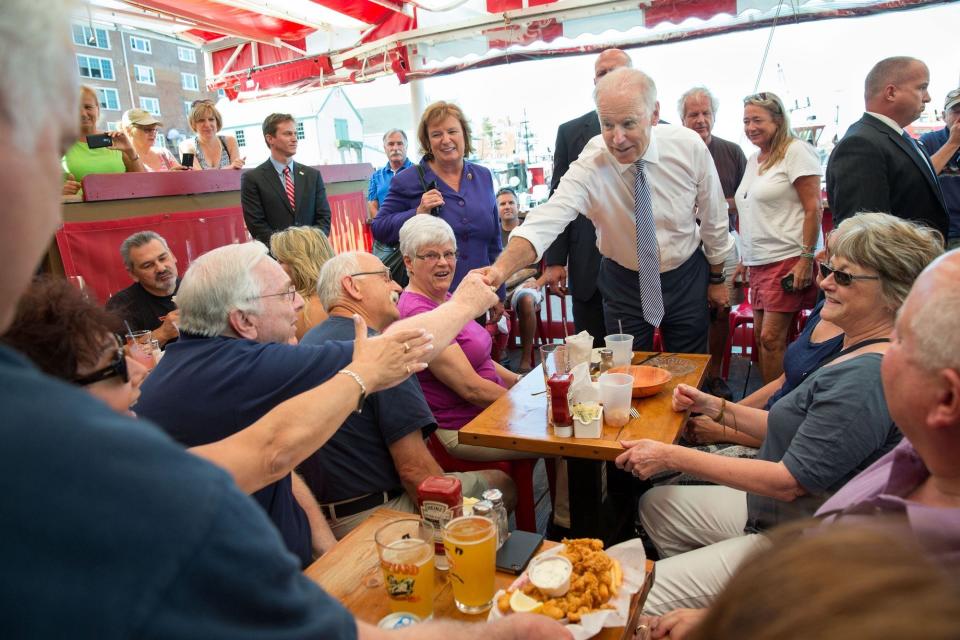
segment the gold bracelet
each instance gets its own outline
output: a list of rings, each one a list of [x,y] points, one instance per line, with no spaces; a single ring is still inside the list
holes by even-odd
[[[723,419],[725,414],[726,399],[721,397],[721,407],[719,412],[716,418],[715,417],[715,422],[720,423],[718,424],[724,425]]]

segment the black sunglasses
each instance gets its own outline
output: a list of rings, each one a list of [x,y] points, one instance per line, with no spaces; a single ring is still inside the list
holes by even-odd
[[[118,336],[114,335],[117,343],[117,350],[115,358],[109,365],[86,376],[75,378],[73,381],[76,385],[85,386],[117,376],[121,377],[124,383],[128,382],[129,378],[126,360],[126,356],[122,341]]]
[[[854,280],[880,280],[880,276],[871,276],[855,275],[842,271],[834,269],[826,263],[819,263],[819,267],[821,276],[824,280],[832,274],[837,285],[846,287],[851,285]]]

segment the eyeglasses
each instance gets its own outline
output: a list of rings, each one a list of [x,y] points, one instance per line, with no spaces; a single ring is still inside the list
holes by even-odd
[[[294,301],[297,291],[295,285],[290,285],[286,291],[278,293],[268,294],[257,296],[255,299],[274,297],[283,296],[287,296],[287,301],[291,303]]]
[[[390,271],[386,268],[382,270],[363,272],[354,273],[348,275],[351,277],[357,277],[371,275],[378,275],[382,277],[385,282],[389,282],[391,279]]]
[[[762,92],[753,94],[744,98],[745,103],[752,101],[765,101],[769,100],[767,92]]]
[[[422,255],[415,253],[415,257],[429,263],[435,263],[439,261],[441,257],[445,260],[449,262],[455,261],[459,255],[459,251],[447,251],[442,254],[435,252],[428,252]]]
[[[766,92],[760,92],[748,96],[744,98],[743,102],[745,106],[754,103],[767,103],[762,106],[775,113],[782,113],[782,109],[779,101],[774,94]]]
[[[191,104],[191,108],[193,108],[197,106],[202,104],[206,104],[213,105],[214,103],[212,100],[208,99],[197,99],[199,100],[194,100]]]
[[[880,280],[880,276],[871,276],[855,275],[842,271],[834,269],[826,263],[819,263],[820,274],[824,280],[832,274],[837,285],[845,287],[850,286],[854,280]]]
[[[103,368],[85,376],[74,378],[73,381],[76,385],[85,386],[117,376],[121,377],[124,383],[128,382],[129,378],[125,353],[122,340],[114,334],[117,345],[117,351],[114,359],[110,364]]]

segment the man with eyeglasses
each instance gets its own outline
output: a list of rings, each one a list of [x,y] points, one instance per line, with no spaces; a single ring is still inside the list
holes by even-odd
[[[928,153],[905,129],[920,116],[930,98],[928,91],[929,70],[922,61],[909,57],[891,57],[880,61],[869,72],[865,81],[865,112],[861,119],[850,127],[832,152],[826,170],[827,194],[835,225],[861,211],[877,211],[889,213],[900,218],[921,222],[941,232],[945,240],[949,235],[949,218],[935,168]]]
[[[706,146],[696,133],[683,127],[660,125],[656,86],[651,78],[637,69],[619,68],[602,77],[594,92],[602,133],[590,141],[567,173],[549,202],[530,211],[524,223],[512,233],[509,244],[491,267],[483,269],[491,285],[498,285],[518,269],[539,259],[552,241],[582,213],[592,221],[597,232],[598,247],[603,257],[597,282],[603,297],[605,324],[608,333],[626,333],[634,336],[634,350],[652,351],[654,329],[660,328],[665,350],[682,353],[706,353],[710,306],[723,307],[729,302],[722,268],[734,242],[728,231],[726,205],[714,163]]]
[[[184,276],[177,297],[180,313],[181,340],[167,348],[164,358],[142,387],[137,413],[159,425],[184,446],[193,447],[221,440],[245,428],[278,404],[341,373],[355,380],[365,396],[368,386],[362,374],[344,369],[354,356],[352,342],[329,342],[322,345],[293,346],[297,315],[304,303],[281,266],[268,256],[265,245],[257,242],[220,247],[198,258]],[[253,494],[277,526],[289,549],[298,556],[304,566],[335,542],[311,492],[297,475],[291,474]],[[391,332],[424,327],[440,341],[449,341],[466,322],[496,295],[474,277],[464,294],[458,296],[456,302],[423,323],[401,322]]]
[[[299,466],[299,471],[316,498],[336,538],[340,539],[366,519],[376,509],[383,507],[418,514],[417,487],[427,476],[445,475],[424,444],[424,438],[436,429],[436,422],[414,375],[399,385],[367,396],[362,410],[351,415],[327,443]],[[378,336],[401,317],[396,302],[402,290],[390,277],[389,271],[375,255],[362,252],[340,253],[322,266],[317,289],[319,298],[329,316],[327,320],[311,329],[301,341],[301,345],[321,345],[331,341],[351,339],[354,333],[352,316],[356,314],[364,319],[370,336]],[[453,474],[460,479],[464,496],[479,498],[487,488],[501,489],[509,509],[514,501],[515,488],[511,479],[501,471],[484,470]]]

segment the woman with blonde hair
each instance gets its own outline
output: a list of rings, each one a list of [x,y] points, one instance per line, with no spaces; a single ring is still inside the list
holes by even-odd
[[[820,158],[813,147],[795,136],[790,127],[789,116],[780,98],[771,92],[760,92],[744,99],[744,130],[748,139],[759,148],[750,158],[735,196],[740,223],[741,259],[734,279],[748,272],[755,321],[754,328],[763,379],[767,384],[781,375],[789,328],[796,312],[816,305],[817,291],[813,281],[813,265],[821,224]]]
[[[300,339],[314,326],[326,320],[327,315],[317,295],[317,284],[321,268],[325,262],[334,256],[335,252],[324,233],[316,227],[304,226],[294,226],[273,234],[270,239],[271,252],[291,279],[292,283],[305,302],[303,309],[299,312],[296,328],[296,338]]]
[[[145,170],[144,164],[134,148],[128,136],[122,131],[104,132],[98,128],[100,117],[100,107],[99,98],[93,88],[83,85],[80,89],[80,134],[77,140],[66,152],[62,160],[64,175],[63,196],[72,196],[80,194],[82,179],[87,175],[132,172],[141,172]],[[93,135],[107,135],[110,139],[110,145],[103,147],[89,147],[87,137]]]
[[[154,147],[162,122],[143,109],[130,109],[124,113],[122,120],[122,126],[130,139],[147,172],[178,171],[188,169],[181,165],[166,147]]]
[[[223,125],[222,117],[211,100],[198,100],[193,103],[188,119],[191,129],[197,134],[195,138],[183,140],[180,145],[181,153],[191,153],[195,155],[193,167],[201,169],[241,169],[245,163],[245,157],[241,157],[237,141],[234,136],[218,135]]]

